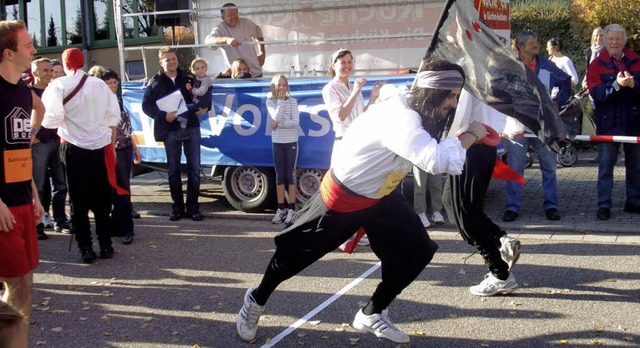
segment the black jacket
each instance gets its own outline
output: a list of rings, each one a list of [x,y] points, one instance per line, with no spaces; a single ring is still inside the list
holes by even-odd
[[[142,108],[144,113],[154,119],[154,137],[156,141],[165,141],[169,132],[178,130],[180,127],[179,122],[175,121],[170,123],[166,121],[166,112],[159,109],[156,103],[157,100],[179,89],[187,104],[193,103],[193,97],[186,87],[187,83],[193,85],[193,76],[189,75],[183,69],[179,69],[174,83],[162,70],[152,77],[148,84],[143,97]],[[200,127],[200,122],[195,112],[189,111],[186,116],[188,120],[186,128]]]

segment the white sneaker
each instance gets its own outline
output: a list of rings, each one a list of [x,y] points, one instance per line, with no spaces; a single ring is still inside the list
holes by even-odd
[[[388,317],[388,311],[384,310],[381,314],[375,314],[368,316],[363,313],[361,308],[356,315],[352,324],[355,329],[361,332],[369,332],[374,334],[380,338],[385,338],[397,343],[407,343],[411,340],[409,336],[394,326]]]
[[[359,240],[358,245],[361,246],[369,246],[370,244],[368,237],[365,235]]]
[[[417,215],[420,219],[424,227],[427,228],[431,225],[426,215],[426,213],[421,213]]]
[[[251,295],[251,293],[256,287],[251,287],[245,293],[243,305],[238,314],[236,321],[237,334],[245,341],[250,342],[255,339],[257,329],[257,325],[261,315],[264,311],[264,307],[257,304]]]
[[[439,212],[434,212],[432,215],[432,220],[436,225],[440,225],[445,224],[445,221],[443,215]]]
[[[45,229],[49,229],[54,227],[53,223],[52,222],[48,213],[44,213],[44,215],[42,221],[43,224]]]
[[[277,209],[277,210],[272,220],[272,223],[275,224],[282,223],[286,218],[288,214],[287,211],[289,209]]]
[[[286,217],[284,221],[285,224],[290,224],[295,214],[295,210],[291,209],[287,209],[287,213]]]
[[[519,240],[513,238],[508,236],[509,235],[505,235],[500,238],[501,245],[499,249],[503,260],[508,264],[510,270],[515,264],[518,260],[520,256],[520,248],[521,244]]]
[[[501,280],[497,278],[490,272],[489,272],[481,283],[475,286],[469,287],[470,291],[473,295],[480,296],[493,296],[499,294],[509,294],[517,289],[518,285],[513,274],[510,274],[507,280]]]

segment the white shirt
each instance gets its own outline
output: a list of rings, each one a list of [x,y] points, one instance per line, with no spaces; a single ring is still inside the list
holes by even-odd
[[[508,122],[507,119],[508,116],[479,101],[472,95],[463,89],[460,96],[454,119],[449,132],[449,136],[457,136],[468,129],[469,124],[474,121],[483,123],[491,127],[499,133],[503,133]]]
[[[239,18],[237,25],[233,28],[229,27],[222,21],[207,37],[205,41],[211,37],[231,37],[237,39],[241,44],[236,47],[224,44],[219,47],[225,58],[225,67],[230,68],[233,61],[239,58],[244,59],[250,69],[249,73],[254,77],[262,75],[262,67],[258,61],[257,54],[256,45],[247,42],[253,41],[263,37],[262,31],[260,27],[250,20],[246,18]]]
[[[579,83],[579,78],[576,70],[573,63],[569,57],[565,56],[560,57],[550,56],[549,59],[556,64],[556,66],[562,70],[566,73],[571,76],[572,84],[575,85]]]
[[[404,96],[398,93],[392,96],[384,95],[395,87],[386,85],[381,91],[380,102],[370,106],[367,112],[356,119],[345,133],[341,145],[341,151],[335,155],[332,165],[333,172],[337,179],[349,189],[359,195],[371,198],[380,198],[390,193],[401,181],[414,165],[432,174],[448,173],[456,175],[461,174],[465,159],[466,152],[457,138],[447,138],[439,143],[423,129],[420,116],[408,106]]]
[[[42,100],[46,109],[42,126],[48,128],[57,128],[60,137],[70,143],[84,149],[92,150],[99,149],[111,143],[112,131],[110,127],[116,127],[121,119],[119,104],[116,96],[102,80],[95,77],[89,76],[80,90],[67,104],[63,105],[63,99],[74,90],[85,73],[79,70],[76,74],[55,79],[49,84],[42,96]]]
[[[350,114],[343,120],[340,120],[339,116],[339,112],[341,108],[346,102],[350,95],[354,87],[350,82],[348,86],[336,79],[333,79],[324,86],[322,92],[323,100],[328,110],[329,115],[332,121],[336,137],[342,137],[349,126],[359,115],[363,113],[364,107],[364,102],[361,92],[357,97]]]

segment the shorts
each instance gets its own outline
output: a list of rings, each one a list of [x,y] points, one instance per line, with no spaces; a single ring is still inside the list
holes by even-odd
[[[7,232],[0,232],[0,278],[12,278],[22,276],[29,273],[38,265],[39,259],[39,250],[36,232],[36,227],[34,209],[34,204],[26,204],[21,206],[9,207],[10,212],[12,213],[16,221],[11,231]]]

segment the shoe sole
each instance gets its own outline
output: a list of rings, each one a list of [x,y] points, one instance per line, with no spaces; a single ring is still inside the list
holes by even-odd
[[[518,289],[518,285],[514,286],[516,287],[505,289],[500,289],[493,293],[486,293],[474,292],[470,287],[470,293],[476,296],[485,297],[487,297],[499,295],[506,295],[511,293]]]

